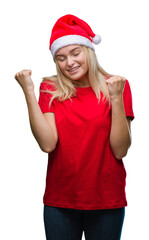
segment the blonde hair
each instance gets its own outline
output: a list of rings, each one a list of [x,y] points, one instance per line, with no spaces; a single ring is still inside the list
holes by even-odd
[[[89,48],[84,46],[82,46],[85,52],[88,65],[88,71],[89,81],[92,88],[95,93],[98,100],[98,104],[100,101],[100,93],[102,92],[104,98],[102,99],[110,100],[109,97],[108,88],[105,79],[113,75],[109,74],[99,65],[95,52]],[[60,101],[65,101],[63,100],[69,99],[72,101],[71,97],[77,96],[76,95],[76,89],[74,85],[70,79],[65,76],[62,72],[57,61],[58,60],[55,60],[57,72],[57,76],[48,77],[44,77],[42,82],[44,82],[48,83],[54,87],[54,91],[46,90],[41,90],[41,91],[50,93],[52,96],[50,103],[50,105],[55,98],[56,98]]]

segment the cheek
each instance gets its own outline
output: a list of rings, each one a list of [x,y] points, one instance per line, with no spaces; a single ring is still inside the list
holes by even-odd
[[[87,72],[88,68],[88,64],[86,60],[85,59],[82,63],[82,65],[85,71],[86,70]]]
[[[87,60],[84,54],[80,60],[80,62],[85,69],[88,69],[88,65]]]
[[[65,67],[63,63],[60,63],[58,64],[61,71],[64,72]]]

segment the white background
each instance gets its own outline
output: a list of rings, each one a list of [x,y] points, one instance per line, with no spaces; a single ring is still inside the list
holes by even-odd
[[[128,203],[122,234],[122,240],[143,239],[149,239],[148,225],[149,205],[149,199],[148,188],[149,176],[148,171],[149,151],[148,132],[149,134],[148,93],[149,84],[148,71],[149,42],[148,27],[149,17],[147,0],[124,0],[79,1],[61,0],[63,1],[34,0],[4,0],[0,7],[0,73],[1,77],[0,100],[0,128],[1,141],[0,178],[0,239],[5,240],[11,239],[20,240],[44,240],[43,209],[42,197],[44,192],[47,162],[47,154],[42,152],[39,148],[31,132],[29,122],[27,106],[25,100],[22,90],[14,78],[15,73],[24,69],[31,69],[37,98],[39,94],[39,85],[43,76],[47,76],[55,74],[55,66],[48,48],[51,29],[56,20],[63,15],[70,13],[78,16],[86,21],[92,28],[96,34],[100,34],[102,38],[102,42],[95,47],[100,64],[104,69],[110,73],[124,76],[129,80],[132,91],[135,119],[132,123],[132,145],[124,162],[127,173],[127,184],[126,191]]]

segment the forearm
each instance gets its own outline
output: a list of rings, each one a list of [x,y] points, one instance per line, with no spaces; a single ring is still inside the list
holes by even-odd
[[[123,99],[122,95],[119,96],[112,99],[111,98],[112,110],[112,120],[110,136],[110,145],[113,152],[116,158],[119,159],[123,158],[127,153],[127,151],[131,143],[131,135],[124,108],[123,103]]]
[[[52,128],[50,128],[50,126],[44,117],[38,104],[34,91],[26,91],[28,92],[24,92],[28,108],[29,118],[31,128],[32,132],[40,147],[44,152],[50,152],[55,148],[53,138],[54,140],[54,136]]]

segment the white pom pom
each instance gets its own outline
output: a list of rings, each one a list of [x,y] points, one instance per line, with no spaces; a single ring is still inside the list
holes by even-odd
[[[93,43],[95,44],[99,44],[101,42],[101,38],[100,35],[94,35],[96,36],[92,38]]]

